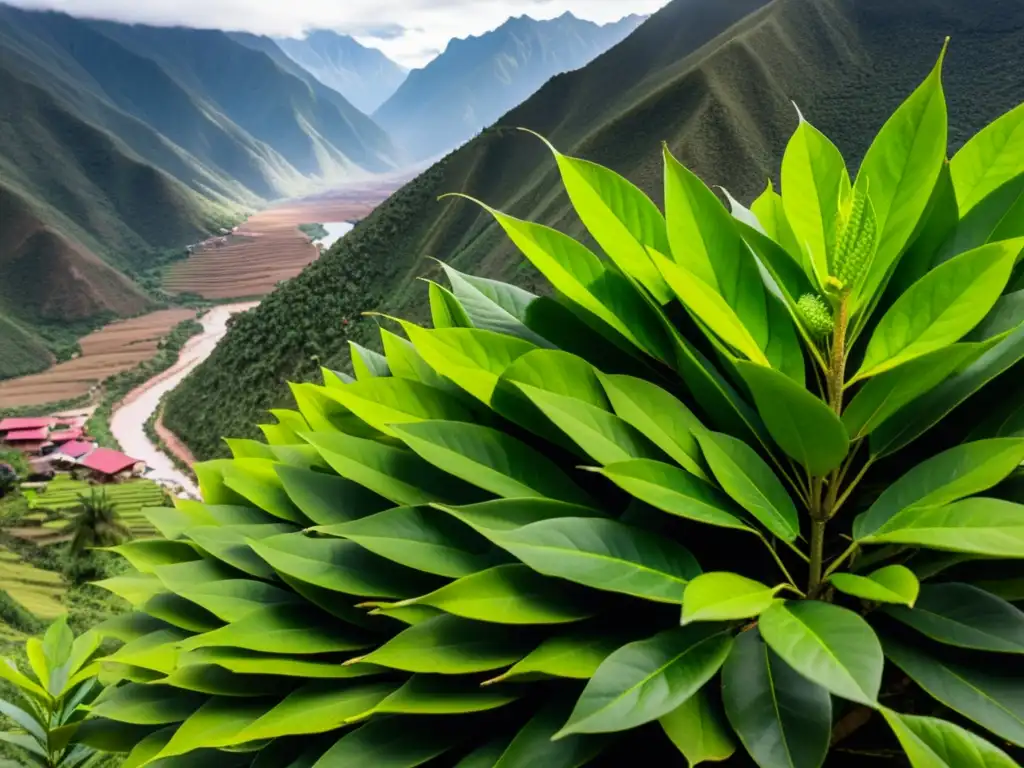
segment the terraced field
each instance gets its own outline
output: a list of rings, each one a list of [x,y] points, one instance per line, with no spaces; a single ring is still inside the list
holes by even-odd
[[[92,387],[110,375],[132,368],[156,353],[158,341],[179,323],[196,315],[192,309],[169,309],[110,324],[81,339],[82,356],[55,366],[41,373],[8,380],[0,381],[0,406],[9,407],[27,406],[74,398],[89,392]]]
[[[6,592],[15,601],[28,611],[43,620],[51,620],[66,612],[66,607],[60,602],[65,590],[61,576],[56,572],[39,569],[23,561],[18,554],[0,547],[0,589]]]
[[[192,293],[215,299],[253,297],[268,293],[281,281],[292,278],[319,257],[319,252],[297,228],[300,224],[358,220],[366,216],[404,182],[404,178],[369,180],[336,192],[289,203],[255,214],[221,245],[208,245],[185,261],[174,264],[168,271],[163,281],[164,290],[175,293]]]
[[[26,518],[38,523],[38,527],[24,526],[14,529],[7,529],[8,533],[44,546],[68,539],[63,532],[70,522],[70,514],[79,503],[78,494],[88,495],[94,486],[62,475],[53,480],[42,493],[31,490],[24,491],[30,509],[41,511]],[[162,506],[164,497],[163,489],[153,481],[142,479],[120,484],[104,486],[121,519],[126,523],[135,538],[145,538],[155,536],[157,532],[141,513],[144,508]],[[60,516],[45,515],[44,511],[56,512]]]

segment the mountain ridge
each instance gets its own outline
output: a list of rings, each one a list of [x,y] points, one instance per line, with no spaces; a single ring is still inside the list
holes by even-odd
[[[528,98],[552,76],[578,68],[617,43],[646,18],[633,14],[611,24],[599,25],[567,13],[554,19],[539,21],[527,15],[510,18],[494,30],[480,35],[452,39],[441,54],[422,68],[413,70],[392,96],[373,113],[373,117],[413,158],[422,160],[454,148]]]
[[[357,108],[370,115],[396,91],[408,74],[408,70],[390,59],[378,49],[362,45],[352,37],[327,30],[313,30],[304,39],[284,38],[272,38],[285,54],[324,84],[340,93]]]
[[[0,286],[0,315],[8,327],[19,329],[5,345],[16,366],[0,360],[0,379],[42,369],[50,363],[44,330],[52,322],[95,323],[152,309],[155,300],[133,280],[184,252],[184,247],[238,220],[243,213],[269,200],[306,193],[353,176],[395,169],[399,155],[384,131],[342,97],[294,64],[268,39],[269,48],[243,44],[224,33],[85,20],[59,13],[23,11],[0,3],[0,81],[6,84],[0,106],[0,189],[5,206],[0,228],[0,266],[6,278]]]

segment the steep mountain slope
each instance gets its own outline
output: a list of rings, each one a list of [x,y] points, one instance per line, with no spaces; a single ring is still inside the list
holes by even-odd
[[[323,83],[341,94],[358,109],[369,115],[388,99],[407,77],[407,70],[390,59],[379,50],[363,46],[351,37],[326,30],[315,30],[304,39],[278,38],[274,40],[285,54]]]
[[[341,179],[340,173],[357,167],[372,171],[384,171],[394,167],[389,161],[392,150],[387,134],[338,94],[327,87],[310,87],[310,82],[284,67],[265,51],[240,44],[228,34],[219,31],[135,26],[96,22],[95,28],[132,51],[155,62],[200,103],[212,108],[257,140],[274,148],[299,174]]]
[[[538,21],[526,16],[512,18],[495,30],[479,36],[452,40],[444,52],[422,69],[412,71],[396,93],[374,113],[374,117],[408,153],[418,160],[432,157],[458,146],[513,107],[523,102],[554,75],[579,68],[623,39],[643,21],[641,16],[629,16],[615,23],[601,26],[567,14],[553,20]]]
[[[8,349],[19,348],[15,365],[13,352],[0,359],[0,378],[47,366],[50,356],[41,353],[48,323],[83,321],[83,327],[114,315],[134,314],[152,306],[152,301],[130,278],[183,252],[184,246],[229,223],[262,201],[297,194],[358,174],[394,168],[396,153],[384,131],[340,96],[290,60],[267,37],[244,43],[222,32],[152,28],[81,20],[63,14],[25,12],[0,4],[0,195],[4,204],[0,225],[0,315],[21,330],[4,341]]]
[[[675,0],[619,45],[582,70],[554,78],[538,94],[499,121],[499,126],[526,126],[548,136],[560,149],[611,166],[661,201],[660,140],[704,178],[749,201],[776,172],[784,146],[797,121],[790,98],[857,163],[880,124],[930,69],[946,34],[953,36],[945,77],[955,144],[1023,99],[1017,66],[1024,53],[1024,5],[1006,0],[979,0],[968,7],[958,0],[735,0]],[[312,267],[267,297],[258,309],[237,318],[225,341],[170,398],[165,420],[202,458],[226,452],[220,436],[253,435],[265,409],[289,402],[285,380],[314,380],[320,363],[340,367],[345,337],[373,344],[375,322],[359,314],[372,309],[425,322],[426,292],[417,275],[442,279],[428,256],[440,257],[462,271],[513,281],[529,289],[542,290],[533,272],[485,213],[466,201],[436,201],[441,192],[463,191],[508,212],[579,234],[582,227],[571,213],[549,153],[532,137],[501,127],[490,129],[401,189]]]

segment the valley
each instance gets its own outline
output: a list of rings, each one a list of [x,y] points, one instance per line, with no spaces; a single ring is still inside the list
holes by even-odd
[[[163,289],[173,294],[191,294],[207,299],[226,299],[259,296],[273,290],[280,282],[291,278],[319,257],[319,249],[297,228],[301,224],[360,220],[370,214],[375,207],[404,183],[404,177],[398,176],[376,178],[304,199],[286,202],[261,210],[238,226],[235,232],[223,237],[213,237],[184,260],[178,261],[168,268],[161,282]]]
[[[364,218],[406,180],[402,174],[373,178],[313,196],[269,206],[250,217],[230,235],[211,237],[206,248],[198,249],[188,258],[173,262],[162,279],[161,288],[171,294],[187,294],[197,300],[219,301],[257,297],[267,294],[282,282],[294,277],[320,256],[320,250],[298,228],[299,224],[354,221]],[[107,377],[130,369],[156,354],[160,339],[178,323],[195,315],[195,308],[182,307],[160,310],[107,325],[80,340],[82,355],[31,375],[0,380],[0,409],[40,405],[83,397],[97,390],[98,385]]]
[[[205,313],[201,319],[203,330],[187,342],[181,351],[177,362],[168,369],[133,390],[116,405],[110,419],[110,431],[125,453],[145,462],[152,471],[150,478],[154,481],[180,487],[194,498],[198,497],[198,489],[192,479],[175,466],[171,459],[147,437],[144,425],[158,407],[162,397],[172,390],[193,370],[207,358],[227,332],[228,319],[235,314],[255,307],[257,302],[217,305]]]

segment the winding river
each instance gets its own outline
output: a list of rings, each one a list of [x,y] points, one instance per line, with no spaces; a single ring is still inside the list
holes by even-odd
[[[146,462],[152,471],[146,476],[162,484],[179,486],[191,496],[198,498],[198,489],[190,478],[175,467],[171,459],[148,439],[143,426],[157,408],[162,397],[173,389],[193,370],[209,356],[226,333],[228,317],[256,306],[258,302],[214,306],[200,320],[204,330],[187,341],[174,365],[130,392],[117,406],[112,414],[110,425],[112,433],[126,454]]]

